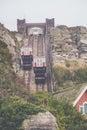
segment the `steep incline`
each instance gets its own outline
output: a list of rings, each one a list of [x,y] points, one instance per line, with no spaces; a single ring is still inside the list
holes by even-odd
[[[72,27],[68,27],[64,25],[60,25],[62,26],[59,26],[50,30],[50,39],[52,47],[53,61],[54,65],[60,65],[64,66],[66,63],[66,61],[77,61],[79,64],[81,66],[85,64],[87,64],[87,28],[82,26]]]

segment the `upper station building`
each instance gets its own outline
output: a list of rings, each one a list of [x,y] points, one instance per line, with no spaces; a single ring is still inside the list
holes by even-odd
[[[26,35],[30,35],[29,34],[30,29],[35,27],[43,29],[44,34],[46,34],[46,33],[50,27],[54,27],[55,26],[55,22],[53,17],[52,19],[46,19],[46,22],[44,23],[26,23],[26,20],[25,19],[19,20],[21,19],[17,19],[17,28],[18,32],[23,33],[25,32]]]

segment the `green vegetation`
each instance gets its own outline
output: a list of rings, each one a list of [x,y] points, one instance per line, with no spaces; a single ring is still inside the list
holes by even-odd
[[[59,130],[82,130],[87,129],[87,121],[85,120],[84,119],[80,113],[78,113],[76,109],[70,104],[67,101],[63,100],[59,101],[52,96],[53,95],[45,92],[44,93],[42,92],[38,92],[34,94],[32,94],[31,99],[32,102],[37,105],[42,106],[42,108],[45,108],[43,109],[48,110],[56,117],[59,128]]]
[[[28,103],[22,99],[18,97],[14,97],[9,100],[10,101],[6,100],[3,99],[1,100],[0,98],[0,103],[1,107],[0,112],[0,130],[22,130],[22,121],[26,118],[27,118],[28,115],[36,114],[36,113],[44,111],[44,109],[43,111],[40,107],[36,107],[38,106],[31,104],[33,103]],[[3,104],[2,101],[3,100]]]
[[[30,94],[28,101],[28,102],[16,96],[9,99],[6,99],[1,97],[0,100],[0,107],[1,105],[0,114],[0,129],[3,130],[22,130],[22,123],[25,118],[29,115],[37,114],[39,112],[43,112],[48,110],[56,117],[59,129],[60,130],[82,130],[87,129],[87,121],[83,118],[81,114],[77,112],[75,108],[67,102],[65,101],[59,101],[52,96],[53,95],[48,93],[42,92],[36,92],[38,93]]]
[[[17,78],[13,70],[12,65],[12,55],[10,54],[8,49],[6,43],[0,40],[0,90],[1,94],[0,99],[0,130],[22,130],[22,124],[23,120],[27,118],[28,115],[36,114],[39,112],[49,111],[56,117],[59,129],[60,130],[82,130],[87,129],[87,122],[80,113],[77,112],[75,108],[73,108],[73,106],[67,102],[63,100],[59,101],[53,97],[53,95],[49,93],[43,92],[39,92],[32,94],[29,93],[24,87],[20,80],[18,79]],[[86,76],[87,70],[87,68],[79,69],[75,71],[71,72],[70,70],[60,67],[57,67],[53,69],[56,86],[61,86],[68,82],[67,81],[71,82],[82,83],[86,82],[87,78]]]
[[[68,85],[69,85],[69,81],[71,86],[71,82],[75,83],[76,84],[86,83],[87,81],[87,66],[83,67],[85,68],[80,68],[76,70],[72,71],[69,69],[67,69],[62,67],[56,66],[58,67],[54,67],[53,71],[54,79],[56,86],[56,90],[58,85],[58,88],[60,86],[64,87],[64,83],[65,85],[68,81]]]
[[[12,57],[11,52],[10,54],[8,47],[7,49],[7,44],[4,42],[0,40],[0,91],[5,91],[3,90],[9,91],[7,90],[12,91],[13,87],[14,86],[15,86],[16,75],[15,74],[12,67]]]
[[[87,67],[83,67],[85,68],[81,68],[77,70],[73,73],[75,73],[75,76],[77,83],[83,83],[87,82]]]
[[[70,67],[70,64],[68,60],[66,63],[66,67]]]
[[[71,76],[73,76],[71,72],[69,70],[62,67],[55,67],[53,70],[53,72],[56,84],[60,86],[64,85],[62,84],[65,83],[68,79],[69,81],[73,79],[73,77]]]
[[[9,52],[9,49],[7,48],[7,44],[0,40],[0,60],[3,66],[7,67],[10,66],[11,68],[12,64],[12,56]]]

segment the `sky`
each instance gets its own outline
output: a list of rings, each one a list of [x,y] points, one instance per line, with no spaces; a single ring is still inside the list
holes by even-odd
[[[55,23],[56,27],[58,25],[75,26],[86,26],[87,28],[87,0],[0,0],[0,23],[4,24],[5,27],[12,31],[17,30],[17,19],[23,19],[25,18],[27,23],[36,23],[45,22],[45,19],[48,18],[55,18]]]

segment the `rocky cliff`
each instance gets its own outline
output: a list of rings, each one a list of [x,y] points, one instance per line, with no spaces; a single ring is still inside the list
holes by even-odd
[[[53,61],[53,65],[61,65],[65,66],[67,61],[78,61],[79,65],[83,65],[87,64],[87,28],[82,26],[70,27],[68,27],[64,25],[59,25],[61,26],[58,26],[54,28],[50,29],[50,40],[52,49]]]
[[[19,52],[20,54],[19,48],[19,44],[20,40],[19,42],[14,32],[9,31],[8,29],[4,27],[4,25],[0,23],[0,40],[6,43],[10,53],[12,54],[12,60],[15,73],[17,71],[17,67],[19,70],[19,60],[18,62],[19,56]]]
[[[3,95],[1,96],[5,95],[5,97],[10,97],[8,96],[14,95],[12,94],[16,91],[18,94],[18,90],[14,89],[17,87],[15,86],[21,86],[21,84],[18,80],[17,82],[18,78],[15,74],[14,72],[18,72],[16,71],[18,70],[20,66],[19,65],[19,51],[20,53],[19,47],[19,43],[16,37],[15,38],[15,33],[10,31],[4,27],[4,25],[0,23],[0,96]]]
[[[80,89],[84,88],[87,84],[87,78],[86,80],[87,75],[86,71],[87,63],[87,28],[82,26],[70,27],[68,27],[64,25],[61,25],[50,29],[49,35],[51,46],[52,55],[53,65],[54,68],[57,68],[55,69],[56,73],[54,72],[53,79],[53,84],[54,88],[56,91],[57,92],[56,97],[61,99],[62,97],[65,101],[65,99],[70,100],[70,102],[74,101],[76,96],[77,96],[80,90]],[[72,78],[70,80],[70,75],[66,75],[68,74],[66,72],[64,76],[64,70],[68,71],[69,69],[69,74],[70,72]],[[54,70],[53,68],[53,72]],[[57,67],[54,67],[55,66]],[[58,69],[59,68],[59,71]]]
[[[11,32],[7,29],[5,28],[3,24],[0,23],[0,40],[4,41],[8,46],[9,51],[10,49],[11,55],[12,53],[14,57],[16,54],[16,50],[17,40],[12,33],[13,32]]]

